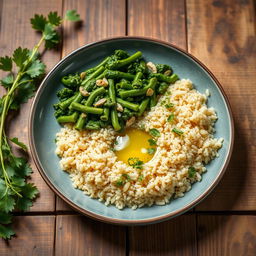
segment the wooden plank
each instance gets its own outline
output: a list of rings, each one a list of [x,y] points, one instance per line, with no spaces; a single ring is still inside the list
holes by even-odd
[[[138,1],[136,0],[128,0],[128,35],[132,35],[152,37],[170,42],[186,50],[186,31],[185,14],[185,10],[184,1],[166,0],[157,0],[159,1],[151,0]]]
[[[198,256],[225,255],[227,256],[240,255],[252,256],[255,255],[256,249],[256,216],[239,216],[235,215],[231,216],[198,215]]]
[[[255,21],[253,0],[243,1],[238,1],[226,0],[222,1],[200,0],[188,0],[187,5],[188,27],[188,50],[206,64],[213,72],[220,81],[229,97],[233,111],[236,129],[235,147],[232,159],[226,174],[221,183],[211,196],[197,207],[197,210],[256,210],[256,174],[255,170],[256,162],[256,154],[255,142],[256,138],[255,127],[255,122],[256,114],[255,110],[256,104],[255,100],[256,96],[256,50]]]
[[[54,249],[53,250],[54,242],[55,216],[21,216],[19,217],[15,217],[13,227],[16,232],[17,236],[13,238],[8,243],[0,238],[0,255],[6,255],[10,256],[19,255],[32,255],[49,256],[53,255]]]
[[[125,35],[125,20],[126,22],[125,13],[125,0],[116,1],[112,0],[92,0],[78,1],[66,0],[64,3],[64,11],[71,9],[76,9],[80,14],[81,18],[83,21],[82,26],[76,29],[75,30],[73,25],[67,22],[64,25],[64,38],[66,38],[64,41],[62,54],[64,56],[71,52],[71,51],[88,43],[99,40],[104,38],[116,36],[121,36]],[[73,211],[64,201],[57,197],[57,201],[56,208],[57,211]]]
[[[30,18],[33,17],[36,12],[35,10],[40,10],[39,13],[45,14],[56,10],[60,15],[62,10],[62,0],[52,1],[42,0],[34,1],[20,0],[22,1],[10,0],[2,1],[1,29],[0,32],[0,47],[1,55],[8,55],[12,53],[14,49],[20,46],[24,47],[31,48],[37,43],[40,37],[32,28],[30,24]],[[31,209],[31,211],[54,211],[55,207],[55,196],[42,179],[35,167],[34,163],[31,162],[34,172],[32,176],[32,181],[38,186],[41,195],[37,200],[35,204]],[[11,122],[7,124],[10,136],[13,137],[19,137],[20,140],[28,144],[28,117],[32,103],[31,99],[28,103],[23,105],[20,113],[16,115]],[[48,71],[54,64],[56,64],[60,58],[60,51],[49,51],[44,54],[43,59],[47,66]],[[2,88],[0,94],[4,94]],[[0,73],[1,78],[4,73]]]
[[[133,256],[168,255],[176,255],[191,256],[196,255],[196,228],[195,215],[184,215],[163,223],[146,226],[131,227],[129,231],[130,252],[129,255]]]
[[[125,227],[110,225],[94,221],[82,216],[61,215],[57,216],[56,229],[56,247],[55,254],[56,256],[75,255],[96,255],[101,256],[107,255],[109,256],[114,255],[116,256],[121,255],[125,255]]]

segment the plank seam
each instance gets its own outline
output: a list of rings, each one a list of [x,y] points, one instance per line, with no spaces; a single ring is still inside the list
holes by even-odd
[[[188,53],[188,22],[187,18],[188,20],[187,16],[188,18],[187,13],[187,2],[188,1],[184,0],[184,8],[185,24],[185,36],[186,50]]]

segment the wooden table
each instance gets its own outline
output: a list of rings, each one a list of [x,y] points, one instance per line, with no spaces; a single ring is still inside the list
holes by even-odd
[[[0,42],[1,56],[9,54],[18,46],[31,47],[36,43],[39,37],[31,28],[29,20],[36,13],[46,14],[50,11],[57,11],[62,14],[68,9],[77,9],[83,21],[82,27],[78,28],[73,24],[65,23],[63,33],[64,42],[58,51],[49,51],[43,57],[49,69],[71,51],[87,43],[113,36],[135,35],[153,37],[175,44],[193,54],[209,67],[222,84],[230,100],[233,109],[236,131],[234,152],[229,166],[223,179],[209,197],[191,211],[170,221],[155,225],[139,227],[123,227],[100,223],[78,214],[71,209],[49,189],[32,163],[34,170],[32,178],[42,193],[29,212],[15,214],[14,226],[18,236],[7,243],[0,239],[0,255],[55,255],[59,256],[72,255],[200,255],[256,255],[256,127],[256,51],[255,28],[255,1],[246,0],[126,0],[0,0]],[[28,144],[28,115],[31,104],[30,100],[9,126],[9,133],[18,137]]]

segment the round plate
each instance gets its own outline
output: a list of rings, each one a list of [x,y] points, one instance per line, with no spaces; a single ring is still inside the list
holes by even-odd
[[[227,98],[220,84],[210,71],[199,61],[194,57],[173,45],[165,42],[147,38],[137,37],[119,37],[104,40],[87,45],[75,50],[59,62],[48,74],[41,84],[35,97],[32,107],[29,120],[29,136],[30,146],[33,158],[43,178],[53,191],[72,207],[82,213],[89,216],[102,221],[119,224],[146,224],[158,222],[168,219],[181,214],[193,207],[210,193],[220,180],[228,164],[232,151],[234,135],[233,119]],[[208,106],[214,107],[217,113],[218,117],[215,136],[224,138],[224,142],[222,147],[219,151],[219,156],[206,166],[208,171],[202,177],[202,181],[194,184],[189,192],[185,193],[184,197],[173,200],[168,204],[164,206],[159,206],[145,207],[134,210],[127,208],[120,210],[113,206],[107,206],[95,199],[92,199],[79,190],[74,188],[68,174],[60,169],[59,163],[59,159],[55,153],[55,135],[61,128],[54,118],[54,113],[53,104],[57,102],[56,92],[62,87],[60,81],[62,76],[71,73],[80,72],[99,63],[105,57],[112,54],[115,49],[122,49],[132,53],[141,50],[146,61],[151,61],[157,63],[165,63],[170,65],[180,78],[187,78],[191,80],[199,92],[204,93],[206,89],[210,90],[211,95],[208,101]],[[41,196],[44,196],[43,191],[41,191]]]

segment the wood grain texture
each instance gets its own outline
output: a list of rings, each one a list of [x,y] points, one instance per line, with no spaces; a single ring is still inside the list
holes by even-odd
[[[13,226],[18,236],[7,242],[1,239],[0,240],[0,255],[17,256],[49,256],[53,255],[54,249],[54,236],[55,220],[55,216],[21,216],[14,218],[14,224]]]
[[[198,256],[210,256],[221,255],[230,256],[239,255],[254,256],[256,252],[256,216],[224,216],[202,215],[198,215]]]
[[[85,217],[81,216],[61,215],[63,216],[57,216],[56,229],[56,246],[55,255],[58,256],[81,255],[93,255],[101,256],[109,255],[107,256],[115,255],[113,256],[125,255],[125,227],[111,225],[105,224],[91,220]]]
[[[65,25],[63,51],[63,56],[67,55],[70,52],[88,43],[99,40],[104,38],[116,36],[121,36],[125,35],[125,0],[121,0],[117,1],[113,0],[86,0],[82,1],[64,0],[64,11],[70,9],[76,9],[79,13],[83,22],[75,28],[70,23],[66,22]],[[68,36],[72,40],[66,40]]]
[[[174,255],[191,256],[196,255],[196,228],[195,215],[184,215],[163,223],[147,226],[135,227],[131,227],[129,231],[130,251],[129,256],[150,256],[156,255],[160,256],[165,255]]]
[[[128,0],[128,35],[144,36],[157,38],[174,44],[186,50],[186,33],[185,10],[184,1],[166,0],[145,0],[141,1],[133,0]]]
[[[256,120],[255,103],[256,93],[256,48],[254,4],[252,0],[226,0],[222,1],[202,0],[187,0],[188,29],[188,46],[189,52],[193,54],[206,64],[217,77],[224,88],[230,100],[233,111],[236,131],[234,152],[228,169],[223,179],[220,184],[210,197],[197,207],[197,210],[256,210],[256,174],[255,170],[256,162],[256,135],[255,128]]]
[[[117,1],[113,0],[88,0],[82,1],[64,0],[64,11],[71,9],[76,9],[79,13],[83,22],[75,26],[69,22],[64,22],[64,38],[62,55],[64,56],[77,48],[82,46],[88,43],[99,40],[104,38],[116,36],[121,36],[125,35],[125,24],[126,20],[125,15],[125,0],[121,0]],[[72,209],[61,199],[57,196],[56,211],[72,211]]]
[[[13,50],[20,46],[23,47],[32,48],[37,43],[41,36],[33,30],[30,23],[30,18],[34,16],[36,10],[39,10],[39,13],[45,14],[55,10],[60,14],[62,9],[62,1],[60,0],[55,1],[43,0],[22,0],[18,1],[14,0],[6,0],[1,1],[2,7],[0,37],[0,47],[1,55],[7,55],[12,54]],[[32,180],[37,186],[41,194],[32,208],[31,211],[54,211],[55,207],[55,196],[42,179],[33,162],[31,162],[33,170],[35,170],[32,176]],[[27,104],[23,104],[20,112],[15,115],[11,121],[7,122],[8,134],[12,137],[18,137],[23,142],[28,145],[28,118],[32,100],[30,100]],[[49,51],[44,54],[43,59],[47,66],[47,71],[60,60],[60,51]],[[3,89],[0,90],[1,96],[4,92]],[[4,73],[0,73],[0,76],[3,77]]]

